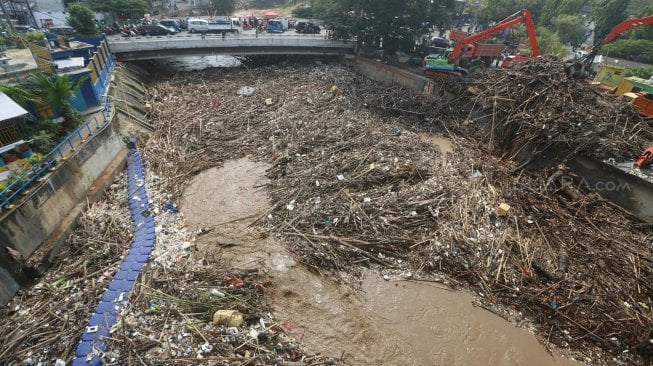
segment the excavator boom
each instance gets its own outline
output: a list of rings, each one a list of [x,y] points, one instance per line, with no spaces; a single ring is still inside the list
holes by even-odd
[[[582,57],[569,62],[565,66],[565,70],[570,77],[583,79],[590,75],[594,59],[598,54],[601,46],[613,41],[618,35],[626,31],[645,25],[653,25],[653,15],[646,17],[626,20],[616,25],[600,44],[594,46],[590,53]]]
[[[454,48],[449,57],[449,63],[456,63],[463,48],[467,45],[480,40],[488,38],[497,33],[513,26],[521,22],[525,23],[528,36],[531,42],[532,53],[534,57],[539,56],[539,47],[536,38],[534,25],[532,20],[532,16],[529,10],[524,9],[508,17],[491,27],[487,29],[469,36],[459,41]]]

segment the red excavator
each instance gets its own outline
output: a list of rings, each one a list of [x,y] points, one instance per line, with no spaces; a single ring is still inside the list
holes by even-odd
[[[597,56],[601,46],[606,44],[614,40],[621,33],[641,26],[653,24],[653,15],[646,17],[626,20],[616,25],[600,44],[594,46],[591,52],[579,58],[567,62],[565,66],[565,71],[570,77],[577,78],[586,78],[592,74],[592,65],[595,57]]]
[[[466,37],[457,42],[453,50],[447,50],[444,54],[433,57],[427,57],[425,61],[425,69],[424,74],[428,76],[459,76],[467,74],[469,67],[474,66],[473,63],[481,63],[479,52],[489,46],[499,46],[497,57],[506,46],[500,45],[493,45],[477,44],[476,42],[490,37],[497,33],[505,30],[521,22],[525,23],[528,36],[531,42],[532,53],[533,57],[539,56],[539,47],[537,43],[534,26],[531,14],[529,10],[524,9],[506,18],[490,28]],[[470,57],[476,57],[471,60]]]

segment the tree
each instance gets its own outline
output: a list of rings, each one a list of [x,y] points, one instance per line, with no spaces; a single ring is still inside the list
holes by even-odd
[[[73,4],[68,9],[69,15],[66,19],[69,25],[73,27],[79,33],[85,35],[89,35],[94,36],[98,34],[98,30],[96,24],[94,20],[94,15],[92,11],[87,7],[83,5],[79,4]]]
[[[629,16],[635,16],[640,15],[641,10],[651,6],[651,0],[630,0],[630,4],[626,10],[626,14]]]
[[[559,57],[564,57],[567,53],[567,51],[559,37],[556,33],[546,28],[542,27],[537,27],[537,34],[538,44],[542,55],[551,54],[555,55]]]
[[[631,31],[629,37],[632,39],[636,39],[653,40],[653,25],[644,25]],[[635,16],[639,18],[648,16],[653,15],[653,6],[648,6],[650,7],[645,8]]]
[[[552,25],[553,19],[561,15],[578,15],[586,0],[551,0],[546,2],[542,9],[541,14],[539,18],[539,24],[542,26],[548,26]]]
[[[627,18],[626,11],[629,4],[630,0],[596,0],[593,6],[592,17],[595,22],[595,26],[594,31],[595,35],[594,39],[596,43],[600,43],[610,32],[615,26]]]
[[[552,20],[553,27],[563,43],[568,44],[575,48],[579,46],[586,40],[587,30],[581,17],[573,15],[560,15]]]
[[[312,14],[319,14],[336,37],[357,36],[362,43],[367,44],[381,45],[385,52],[392,55],[396,50],[411,51],[417,39],[432,25],[439,25],[448,23],[454,4],[453,0],[409,0],[405,1],[387,0],[314,0]]]
[[[114,19],[116,16],[121,19],[141,19],[148,10],[148,4],[147,0],[89,0],[88,3],[91,9],[95,11],[110,13]]]
[[[81,123],[81,117],[73,109],[69,103],[69,99],[73,97],[75,92],[84,81],[83,77],[73,80],[66,74],[53,77],[40,73],[32,75],[28,86],[33,94],[38,95],[56,111],[60,111],[64,121],[63,125],[65,130],[71,131]]]
[[[546,0],[483,0],[478,14],[479,22],[484,25],[495,23],[523,9],[528,9],[533,15],[534,20],[538,19]]]
[[[209,10],[212,14],[221,15],[230,15],[234,12],[236,4],[236,0],[210,0]]]
[[[22,84],[10,85],[0,84],[0,92],[4,93],[10,98],[20,105],[24,107],[28,107],[32,102],[37,103],[43,102],[43,99],[38,95],[34,93],[32,89]]]
[[[653,61],[653,41],[649,40],[635,39],[622,39],[603,46],[600,51],[601,54],[608,55],[612,57],[623,58],[632,61],[651,64]]]

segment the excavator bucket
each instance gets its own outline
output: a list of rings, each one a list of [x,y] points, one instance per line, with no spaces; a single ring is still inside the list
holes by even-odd
[[[642,153],[639,157],[634,163],[633,166],[638,169],[639,169],[653,162],[653,146],[651,146]]]

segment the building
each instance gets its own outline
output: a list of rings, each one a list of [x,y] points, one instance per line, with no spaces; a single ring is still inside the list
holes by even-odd
[[[67,25],[66,17],[68,16],[65,5],[64,0],[0,0],[0,11],[2,11],[4,19],[10,18],[12,24],[23,25],[29,25],[35,28],[48,28],[52,26],[58,26]]]

